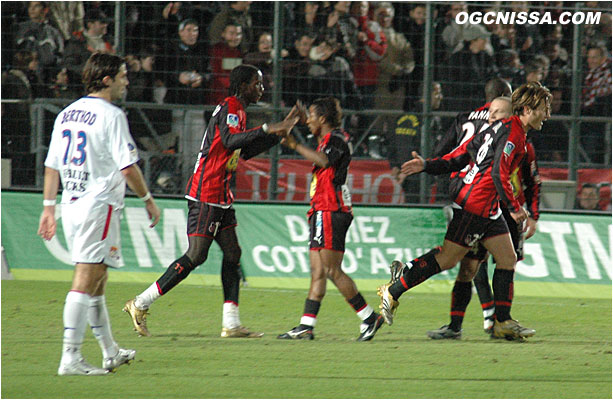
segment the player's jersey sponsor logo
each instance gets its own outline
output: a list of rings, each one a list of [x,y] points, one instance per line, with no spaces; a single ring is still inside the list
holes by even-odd
[[[228,161],[226,165],[226,170],[229,171],[234,171],[237,169],[239,158],[241,151],[241,149],[236,149],[230,159]]]
[[[238,115],[229,113],[227,116],[227,122],[226,120],[227,125],[234,128],[238,127],[239,123],[239,119]]]

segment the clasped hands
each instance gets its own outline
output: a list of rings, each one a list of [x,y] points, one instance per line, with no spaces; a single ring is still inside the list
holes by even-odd
[[[274,134],[282,138],[281,143],[282,144],[292,149],[295,149],[298,143],[293,135],[290,133],[295,124],[299,122],[305,124],[307,117],[307,111],[305,106],[298,100],[296,103],[287,115],[283,121],[271,124],[268,125],[268,134]]]

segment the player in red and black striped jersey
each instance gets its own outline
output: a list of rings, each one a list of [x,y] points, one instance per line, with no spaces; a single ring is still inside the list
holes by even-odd
[[[437,144],[433,153],[435,157],[441,157],[471,138],[474,134],[478,133],[486,126],[490,116],[490,104],[496,97],[511,97],[512,89],[508,81],[497,77],[489,80],[485,86],[485,104],[477,109],[469,112],[462,112],[457,115],[444,137]],[[445,198],[448,193],[449,179],[444,179],[445,176],[441,176],[442,179],[437,179],[437,199]],[[452,178],[459,173],[455,172],[451,176]]]
[[[310,251],[311,283],[300,324],[289,331],[278,336],[279,339],[301,339],[312,340],[318,312],[326,291],[326,282],[329,277],[362,321],[358,341],[370,341],[383,323],[383,317],[376,313],[366,302],[352,279],[342,271],[341,265],[345,249],[346,234],[352,221],[351,197],[346,182],[351,156],[348,134],[340,129],[342,114],[340,103],[335,97],[315,99],[308,112],[301,107],[302,118],[318,141],[317,149],[313,150],[299,143],[290,135],[283,139],[282,143],[302,155],[308,160],[313,162],[313,176],[310,188],[311,207],[307,214],[310,228]]]
[[[487,272],[488,265],[487,261],[488,255],[484,247],[480,244],[474,248],[462,259],[457,277],[452,292],[452,298],[450,314],[450,323],[435,330],[428,331],[427,335],[433,339],[461,339],[461,328],[465,312],[471,298],[473,278],[482,307],[484,316],[484,329],[490,334],[494,324],[494,302]],[[538,215],[538,205],[540,181],[533,145],[528,141],[526,155],[519,167],[511,173],[511,182],[514,194],[522,205],[527,202],[529,210],[528,225],[526,239],[532,236],[535,232]],[[516,252],[518,261],[523,259],[523,243],[524,239],[522,229],[511,216],[505,204],[500,203],[502,214],[505,219],[510,231],[512,242]],[[512,111],[511,98],[501,97],[491,101],[490,114],[487,124],[491,125],[499,119],[505,119],[511,116]],[[461,181],[461,176],[454,178]]]
[[[203,136],[202,142],[193,173],[188,182],[185,196],[188,200],[188,224],[187,229],[189,246],[185,254],[171,263],[166,272],[144,292],[126,304],[125,310],[130,313],[136,330],[142,335],[149,336],[145,319],[148,308],[156,299],[165,294],[188,276],[191,271],[206,261],[211,244],[216,241],[223,253],[221,275],[224,297],[221,337],[262,337],[261,333],[251,332],[240,324],[238,306],[240,275],[239,275],[241,251],[235,231],[237,224],[233,207],[233,195],[230,189],[230,181],[238,163],[238,156],[248,159],[279,143],[279,136],[286,135],[299,119],[290,113],[284,121],[247,130],[245,107],[260,100],[264,90],[262,74],[255,66],[241,65],[234,68],[230,75],[230,94],[215,109]]]
[[[544,121],[549,117],[551,96],[548,90],[537,82],[523,85],[512,94],[513,117],[495,123],[445,156],[427,161],[414,152],[414,159],[403,164],[402,173],[412,174],[424,171],[432,173],[443,173],[459,170],[470,163],[470,169],[452,194],[454,199],[454,216],[448,228],[442,248],[439,253],[430,252],[414,260],[412,269],[405,265],[402,271],[402,278],[379,287],[379,294],[382,298],[381,309],[387,323],[391,325],[400,295],[435,274],[453,267],[465,256],[473,245],[480,242],[495,257],[497,264],[493,280],[494,296],[496,307],[496,319],[493,336],[502,337],[521,338],[534,335],[534,331],[520,326],[510,315],[513,293],[513,275],[517,258],[509,234],[509,230],[504,218],[500,218],[501,212],[498,202],[505,201],[513,219],[520,224],[529,216],[515,197],[510,180],[511,174],[520,164],[525,154],[526,133],[529,129],[540,130]]]

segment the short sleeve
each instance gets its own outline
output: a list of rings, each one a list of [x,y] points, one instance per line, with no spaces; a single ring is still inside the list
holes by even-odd
[[[341,160],[344,154],[349,152],[348,146],[345,141],[336,135],[332,135],[323,150],[323,153],[327,156],[329,165],[334,166]]]
[[[109,129],[109,150],[112,158],[119,171],[139,161],[138,151],[134,142],[130,134],[127,119],[124,113],[120,111],[113,119],[110,123],[107,129]]]
[[[61,149],[62,143],[62,137],[57,129],[54,129],[52,134],[47,156],[44,163],[45,166],[59,171],[62,165],[61,155],[63,154]]]

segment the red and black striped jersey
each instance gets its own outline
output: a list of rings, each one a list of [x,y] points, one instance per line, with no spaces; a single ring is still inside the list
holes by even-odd
[[[479,133],[483,126],[487,124],[489,117],[489,109],[490,103],[487,103],[475,110],[470,112],[463,112],[458,114],[446,134],[437,145],[433,153],[437,157],[441,157],[471,138],[474,134]]]
[[[232,176],[238,165],[238,156],[248,159],[280,142],[276,135],[267,135],[261,126],[250,130],[246,130],[246,115],[243,105],[235,95],[227,98],[216,107],[211,117],[204,133],[200,150],[195,164],[194,171],[187,184],[185,197],[191,200],[213,204],[226,205],[232,204],[234,197],[230,189],[230,183]]]
[[[325,154],[328,159],[328,166],[324,168],[315,165],[312,172],[312,179],[310,188],[311,202],[311,208],[309,211],[309,215],[316,211],[336,211],[351,212],[351,196],[347,185],[346,184],[348,169],[351,159],[351,152],[348,143],[349,139],[349,135],[345,132],[339,129],[335,129],[323,137],[316,150]]]
[[[539,216],[539,211],[540,191],[541,181],[536,160],[536,156],[534,147],[530,140],[526,140],[526,154],[522,162],[518,168],[511,173],[511,182],[514,194],[517,198],[520,204],[525,204],[532,219],[538,220]]]
[[[477,134],[449,153],[442,157],[426,160],[424,167],[425,173],[440,174],[460,170],[470,163],[470,168],[458,185],[451,189],[454,202],[468,212],[485,217],[496,218],[501,214],[498,202],[502,200],[512,212],[518,212],[521,205],[515,197],[510,179],[511,174],[519,167],[526,153],[526,135],[518,116],[513,116],[507,119],[498,121],[482,132]]]

